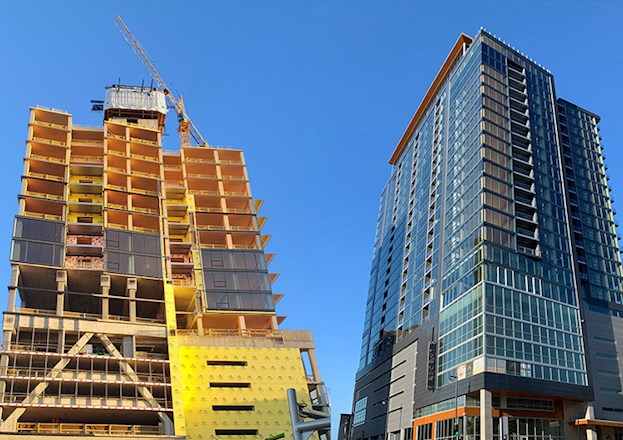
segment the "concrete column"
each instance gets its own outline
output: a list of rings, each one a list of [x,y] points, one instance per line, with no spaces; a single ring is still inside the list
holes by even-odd
[[[65,330],[63,329],[59,331],[58,336],[58,345],[57,352],[60,353],[64,353],[65,337]]]
[[[586,440],[598,440],[597,430],[596,426],[592,425],[586,425]],[[585,419],[591,420],[595,420],[595,415],[594,406],[589,404],[586,408],[585,415]]]
[[[131,322],[136,322],[136,300],[137,280],[134,278],[129,278],[127,281],[127,294],[129,298],[129,318]]]
[[[57,289],[57,293],[56,312],[57,316],[62,316],[64,311],[65,291],[67,287],[67,272],[60,270],[56,272]]]
[[[201,301],[201,293],[197,291],[195,298],[195,305],[197,320],[196,318],[197,333],[200,337],[204,335],[203,320],[203,307]]]
[[[19,266],[15,265],[12,265],[11,278],[9,288],[8,287],[9,298],[7,310],[9,312],[14,312],[15,310],[16,291],[19,280]]]
[[[102,295],[102,302],[101,306],[102,316],[103,319],[109,319],[110,314],[109,313],[109,293],[111,284],[110,283],[110,275],[102,275],[100,279],[100,286]]]
[[[175,431],[173,423],[167,416],[162,423],[164,435],[171,436],[175,435]]]
[[[311,349],[307,351],[312,371],[313,378],[315,382],[321,382],[321,381],[317,360],[315,354],[315,349]]]
[[[5,375],[7,374],[7,370],[9,363],[9,355],[3,354],[0,358],[0,374]],[[4,396],[6,389],[6,381],[0,381],[0,399],[4,402]],[[0,420],[3,420],[3,409],[4,408],[0,407]]]
[[[246,320],[244,316],[243,315],[239,315],[238,318],[238,324],[240,332],[240,333],[244,335],[246,332]]]
[[[593,425],[586,425],[586,440],[599,440],[598,436],[597,435],[597,428]]]
[[[509,436],[509,420],[508,416],[502,416],[500,419],[500,429],[501,437],[502,439],[504,435],[507,435],[507,439]]]
[[[11,287],[9,287],[8,292],[8,297],[9,297],[8,301],[7,312],[14,312],[15,310],[16,289],[17,288]]]
[[[480,439],[489,439],[493,438],[493,429],[492,406],[492,396],[491,392],[485,389],[480,389]]]
[[[64,299],[65,299],[64,295],[64,291],[58,291],[57,296],[56,308],[56,312],[57,316],[61,316],[63,315],[64,307]]]
[[[2,345],[5,351],[10,349],[13,332],[10,330],[8,330],[3,332],[3,340]],[[14,326],[17,327],[17,326],[18,325]]]
[[[203,314],[202,313],[198,313],[197,316],[197,332],[199,336],[204,336],[203,316]]]

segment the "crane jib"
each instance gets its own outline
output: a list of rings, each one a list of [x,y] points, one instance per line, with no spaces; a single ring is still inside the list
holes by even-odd
[[[198,146],[209,147],[209,145],[199,132],[185,110],[182,97],[176,98],[167,86],[163,79],[154,67],[153,63],[141,45],[131,32],[119,15],[117,15],[114,20],[115,25],[122,35],[147,72],[154,81],[162,90],[164,94],[170,101],[177,114],[179,124],[178,131],[181,146],[190,146],[190,138],[192,137]]]

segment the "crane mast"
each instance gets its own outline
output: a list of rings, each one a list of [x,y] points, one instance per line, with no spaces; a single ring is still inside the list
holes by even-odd
[[[202,136],[194,125],[186,112],[182,96],[176,98],[167,86],[160,74],[157,71],[153,63],[141,45],[118,14],[113,21],[125,40],[150,76],[156,84],[163,92],[175,110],[178,118],[178,133],[180,141],[180,147],[191,146],[191,137],[195,141],[198,146],[209,147],[209,145]]]

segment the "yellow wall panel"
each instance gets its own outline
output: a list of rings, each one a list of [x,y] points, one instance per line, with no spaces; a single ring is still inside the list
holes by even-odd
[[[296,388],[298,399],[311,405],[304,368],[299,350],[291,348],[217,348],[190,346],[180,346],[179,350],[183,385],[183,394],[187,436],[188,440],[203,439],[229,439],[234,437],[215,434],[215,429],[250,429],[258,431],[259,437],[264,438],[284,432],[287,438],[292,438],[290,419],[286,392],[287,388]],[[253,405],[254,411],[213,411],[212,405]],[[215,387],[210,385],[219,382],[251,383],[249,388],[231,387]],[[208,361],[225,361],[246,361],[245,366],[215,365],[208,365]],[[244,436],[234,436],[237,438],[252,438]]]
[[[174,286],[170,284],[165,284],[165,308],[168,337],[168,345],[170,366],[171,384],[173,407],[174,408],[173,415],[176,435],[185,435],[186,430],[184,415],[183,382],[181,365],[180,364],[180,353],[177,336],[176,319],[174,292]]]

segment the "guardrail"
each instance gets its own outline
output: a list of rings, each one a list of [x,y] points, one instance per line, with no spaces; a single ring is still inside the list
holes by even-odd
[[[154,146],[158,146],[158,144],[156,141],[152,141],[145,139],[138,138],[134,137],[130,137],[130,141],[132,142],[149,145]]]
[[[62,164],[66,163],[66,159],[53,156],[48,156],[34,153],[30,153],[30,158],[31,158],[48,161],[56,163],[62,163]]]
[[[162,435],[163,431],[159,426],[139,425],[94,424],[58,423],[39,423],[17,422],[17,433],[55,434],[73,434],[123,436],[146,435]]]
[[[66,143],[67,142],[50,139],[38,137],[33,136],[32,139],[33,141],[38,142],[53,144],[53,145],[66,146]]]

